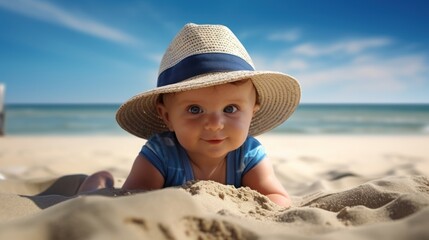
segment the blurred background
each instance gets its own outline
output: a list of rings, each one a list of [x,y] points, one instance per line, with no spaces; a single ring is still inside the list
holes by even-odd
[[[114,0],[0,0],[0,84],[4,85],[4,130],[7,135],[28,134],[127,134],[116,125],[114,115],[120,104],[136,94],[155,87],[159,63],[166,48],[177,32],[188,22],[226,25],[237,35],[252,57],[257,69],[281,71],[297,78],[302,86],[302,103],[289,121],[272,131],[281,133],[316,134],[322,133],[335,134],[429,134],[429,32],[426,27],[429,22],[429,2],[413,0],[409,1],[348,1],[332,0],[322,1],[222,0],[218,1]]]

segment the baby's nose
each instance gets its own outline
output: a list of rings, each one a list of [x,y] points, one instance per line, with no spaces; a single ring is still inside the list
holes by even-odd
[[[220,114],[216,113],[212,113],[212,114],[207,115],[205,127],[208,130],[217,131],[223,129],[224,125],[224,117]]]

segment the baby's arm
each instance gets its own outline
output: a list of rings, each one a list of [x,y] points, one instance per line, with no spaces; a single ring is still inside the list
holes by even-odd
[[[244,176],[242,180],[243,185],[247,186],[256,191],[267,196],[270,200],[277,204],[285,207],[289,207],[291,203],[290,199],[286,191],[281,184],[275,175],[272,165],[269,159],[265,158],[254,167],[248,172]]]
[[[153,166],[144,156],[138,155],[135,160],[132,167],[128,177],[122,187],[122,189],[127,190],[148,190],[161,189],[164,184],[164,178],[158,170],[158,169]]]

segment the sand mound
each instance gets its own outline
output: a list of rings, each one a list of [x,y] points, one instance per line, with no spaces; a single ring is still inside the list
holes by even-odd
[[[3,209],[0,213],[7,221],[0,225],[0,239],[90,239],[97,238],[116,239],[120,238],[133,239],[236,239],[277,238],[292,237],[296,239],[320,238],[333,239],[341,239],[345,236],[367,239],[375,239],[391,237],[395,239],[402,234],[395,229],[413,228],[415,230],[406,238],[429,237],[427,226],[429,222],[429,179],[422,176],[409,176],[407,177],[388,177],[368,182],[348,190],[308,197],[301,205],[286,209],[273,204],[264,196],[248,188],[236,188],[209,181],[191,182],[181,188],[172,188],[142,193],[131,193],[117,190],[113,191],[105,190],[98,193],[104,195],[69,197],[54,195],[21,196],[10,194],[0,194]],[[374,232],[376,226],[390,230],[367,236],[361,232]],[[19,212],[20,217],[10,220],[10,213]],[[38,208],[43,201],[46,209]]]
[[[130,192],[106,189],[76,197],[75,192],[86,175],[67,175],[75,173],[89,174],[101,170],[109,170],[115,177],[115,186],[120,187],[128,173],[136,153],[143,144],[134,138],[122,137],[68,137],[54,136],[50,137],[30,136],[0,138],[0,239],[321,239],[357,239],[368,240],[429,239],[429,192],[428,188],[429,164],[428,136],[343,136],[263,135],[260,139],[269,154],[279,179],[292,197],[292,207],[288,209],[282,208],[270,202],[267,198],[248,188],[235,188],[208,181],[192,182],[180,188],[172,188],[149,192]]]

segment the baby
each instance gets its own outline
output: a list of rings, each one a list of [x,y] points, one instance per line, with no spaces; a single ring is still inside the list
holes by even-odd
[[[267,71],[255,71],[252,61],[246,50],[235,36],[227,27],[219,25],[205,25],[187,24],[175,37],[166,51],[161,62],[157,84],[157,88],[135,96],[123,104],[117,112],[116,119],[122,128],[134,135],[148,140],[136,158],[129,175],[122,188],[128,190],[150,190],[173,186],[179,186],[190,180],[210,180],[237,187],[246,186],[267,196],[272,201],[284,207],[290,206],[290,200],[286,191],[275,176],[271,162],[266,156],[264,148],[254,137],[272,129],[285,121],[293,112],[299,103],[300,89],[298,82],[293,78],[283,73]],[[108,186],[113,182],[113,177],[108,172],[99,172],[89,177],[81,186],[81,191]]]

